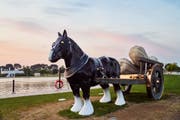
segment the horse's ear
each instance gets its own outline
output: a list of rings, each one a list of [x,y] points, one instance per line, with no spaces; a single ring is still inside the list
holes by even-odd
[[[64,39],[65,38],[67,37],[67,33],[66,30],[64,30],[63,35]]]
[[[62,36],[60,32],[58,32],[58,36]]]

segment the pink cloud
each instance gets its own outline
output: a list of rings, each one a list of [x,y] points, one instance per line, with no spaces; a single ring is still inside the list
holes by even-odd
[[[169,58],[169,56],[176,56],[176,53],[172,50],[166,46],[162,44],[158,44],[155,40],[153,41],[147,37],[146,36],[145,34],[121,34],[117,32],[112,32],[101,30],[91,30],[89,31],[84,31],[80,33],[83,37],[84,39],[87,38],[88,40],[83,45],[85,46],[81,46],[92,56],[96,56],[97,57],[102,55],[111,56],[112,56],[118,59],[124,57],[128,57],[129,51],[130,48],[135,45],[143,46],[149,56],[155,56],[161,59]],[[81,42],[83,40],[82,38]]]
[[[15,63],[17,62],[24,65],[30,65],[36,63],[47,63],[48,61],[47,56],[48,58],[48,54],[46,55],[45,55],[46,53],[42,51],[35,49],[28,48],[26,47],[11,43],[7,42],[4,42],[0,44],[0,49],[1,47],[0,53],[1,59],[0,64],[3,65],[9,63]]]
[[[39,24],[31,21],[30,20],[28,21],[22,21],[10,19],[0,18],[0,25],[5,25],[7,27],[13,28],[20,32],[26,32],[31,34],[31,33],[35,34],[39,34],[40,36],[40,34],[47,35],[50,31],[46,28]]]

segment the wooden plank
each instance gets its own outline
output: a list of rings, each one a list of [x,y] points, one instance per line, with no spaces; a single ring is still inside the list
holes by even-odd
[[[126,79],[112,78],[96,78],[96,81],[99,83],[105,83],[118,84],[130,84],[128,85],[133,84],[146,84],[146,80],[142,79]]]
[[[151,64],[156,64],[156,63],[161,65],[162,67],[163,65],[164,64],[158,61],[153,60],[148,58],[140,57],[139,59],[139,63],[140,62]]]
[[[120,74],[120,79],[144,79],[146,77],[142,74],[122,74],[121,76]]]

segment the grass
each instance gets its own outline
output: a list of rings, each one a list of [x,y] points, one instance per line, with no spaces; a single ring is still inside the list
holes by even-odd
[[[52,94],[44,95],[30,96],[22,97],[10,98],[4,99],[0,99],[0,120],[18,120],[18,110],[23,109],[25,110],[30,107],[35,106],[41,105],[43,104],[57,102],[57,101],[61,96],[61,98],[65,98],[68,100],[73,98],[72,92],[69,92],[67,93]],[[175,94],[180,95],[180,76],[176,75],[165,75],[164,78],[165,78],[164,85],[164,94],[162,99],[166,99],[168,96],[168,94]],[[150,102],[154,100],[148,98],[146,94],[146,89],[145,85],[133,85],[132,89],[131,94],[125,96],[126,101],[138,103],[146,102]],[[126,105],[123,107],[119,107],[114,105],[115,97],[115,95],[113,91],[113,88],[110,88],[112,96],[112,100],[113,102],[105,104],[98,103],[100,102],[98,101],[94,101],[93,104],[95,111],[94,116],[101,116],[108,113],[115,111],[119,109],[123,109],[123,108],[128,106]],[[69,109],[58,112],[62,116],[64,116],[70,118],[82,118],[76,113],[70,112],[70,110]],[[102,89],[92,89],[91,92],[91,96],[99,96],[99,92],[100,94],[102,91]]]
[[[29,107],[36,106],[41,105],[39,104],[44,104],[48,103],[57,102],[57,100],[58,100],[60,96],[67,99],[71,99],[73,98],[71,94],[69,93],[62,93],[60,94],[54,94],[42,95],[32,96],[22,97],[10,98],[4,99],[0,99],[0,120],[1,120],[2,117],[8,118],[8,120],[11,118],[13,118],[12,120],[16,119],[17,118],[18,120],[17,110],[20,109],[25,109]]]
[[[95,109],[93,116],[97,116],[96,117],[105,115],[105,114],[116,111],[117,110],[122,109],[128,106],[129,105],[119,106],[114,105],[114,102],[106,103],[99,103],[99,101],[95,101],[94,100],[93,105]],[[70,108],[65,110],[59,111],[59,115],[63,116],[70,119],[75,119],[89,117],[87,116],[81,116],[77,113],[71,112],[70,109]]]

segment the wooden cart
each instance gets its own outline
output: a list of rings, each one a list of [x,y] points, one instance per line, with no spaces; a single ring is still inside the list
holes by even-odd
[[[123,87],[120,88],[124,88],[123,91],[125,94],[129,93],[133,84],[146,84],[146,88],[148,96],[153,99],[156,100],[160,99],[163,93],[164,85],[163,68],[163,64],[159,62],[149,59],[143,58],[139,58],[140,68],[140,69],[138,74],[132,74],[120,75],[120,78],[96,78],[96,81],[100,83],[114,83],[119,84]]]

